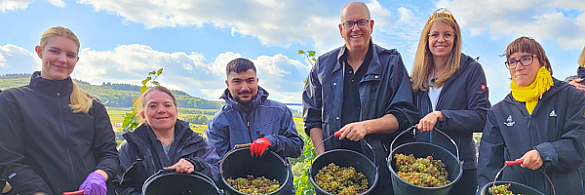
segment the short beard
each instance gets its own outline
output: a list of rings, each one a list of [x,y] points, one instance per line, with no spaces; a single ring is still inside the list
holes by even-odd
[[[247,111],[249,110],[252,104],[252,99],[253,101],[256,97],[257,96],[252,96],[250,100],[249,101],[245,101],[241,100],[237,95],[235,98],[234,96],[234,100],[243,108]]]

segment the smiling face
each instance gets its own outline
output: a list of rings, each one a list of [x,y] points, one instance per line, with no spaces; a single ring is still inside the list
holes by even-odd
[[[366,50],[368,49],[372,31],[373,29],[374,21],[370,19],[370,15],[367,7],[360,3],[352,2],[343,9],[341,13],[341,22],[338,26],[341,35],[344,39],[346,43],[346,46],[349,51]],[[367,20],[368,22],[365,26],[361,27],[357,24],[347,28],[343,27],[343,23],[350,21],[356,22],[360,20]]]
[[[433,59],[444,58],[448,58],[449,54],[453,49],[454,43],[456,39],[455,30],[451,27],[445,23],[441,21],[437,21],[431,26],[428,38],[429,49],[433,56]]]
[[[226,82],[227,87],[235,101],[241,104],[246,104],[250,102],[257,94],[258,90],[258,83],[259,79],[256,77],[256,73],[253,69],[249,69],[238,73],[234,72],[229,72]]]
[[[172,97],[168,94],[164,92],[156,90],[153,90],[144,97],[144,107],[141,113],[142,118],[146,120],[147,123],[153,130],[158,131],[174,129],[174,126],[177,120],[178,111]]]
[[[510,75],[515,84],[520,87],[526,87],[533,83],[537,76],[537,74],[542,65],[536,57],[533,57],[531,64],[527,65],[523,65],[519,62],[517,63],[515,68],[509,68]],[[533,53],[519,52],[511,54],[507,61],[514,59],[520,61],[524,57],[532,57]]]
[[[79,48],[76,43],[72,40],[61,36],[53,36],[48,38],[46,44],[43,46],[37,46],[35,50],[39,57],[42,61],[41,77],[51,80],[62,80],[68,78],[74,69],[77,62],[79,58],[77,54]]]

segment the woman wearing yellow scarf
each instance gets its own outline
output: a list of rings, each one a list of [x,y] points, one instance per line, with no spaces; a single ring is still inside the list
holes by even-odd
[[[585,94],[575,89],[571,85],[552,77],[552,67],[541,45],[533,39],[528,37],[520,37],[510,44],[506,50],[506,66],[509,70],[512,81],[510,85],[512,92],[488,111],[486,124],[480,144],[478,164],[478,182],[480,186],[484,185],[493,180],[496,174],[504,165],[504,161],[523,159],[521,166],[511,166],[505,169],[501,177],[496,180],[513,181],[527,185],[545,194],[579,194],[583,194],[583,184],[577,169],[585,159]],[[547,175],[552,185],[543,173]]]

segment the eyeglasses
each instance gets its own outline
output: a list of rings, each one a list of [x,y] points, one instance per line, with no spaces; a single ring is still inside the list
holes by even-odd
[[[343,27],[347,29],[353,28],[354,25],[357,24],[359,28],[360,27],[364,27],[367,26],[368,22],[369,24],[369,20],[363,19],[359,19],[361,20],[353,21],[347,21],[343,23]]]
[[[438,40],[441,36],[441,34],[442,34],[444,40],[448,41],[453,40],[454,36],[455,38],[455,33],[453,32],[447,32],[443,33],[433,32],[435,33],[432,33],[428,34],[429,38],[433,41]]]
[[[538,56],[536,55],[532,54],[534,55],[526,55],[522,56],[519,60],[514,59],[510,59],[504,63],[508,69],[513,69],[517,67],[518,62],[524,66],[526,66],[531,65],[533,61],[533,57],[534,57]]]

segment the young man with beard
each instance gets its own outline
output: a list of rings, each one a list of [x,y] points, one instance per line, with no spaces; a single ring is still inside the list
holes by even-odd
[[[303,140],[297,133],[291,112],[285,104],[272,100],[267,99],[269,93],[263,88],[257,85],[259,80],[256,76],[256,68],[252,61],[242,58],[238,58],[229,62],[226,67],[226,74],[227,78],[226,82],[227,88],[224,92],[221,98],[225,100],[225,105],[208,122],[208,126],[205,132],[209,142],[215,145],[217,153],[222,157],[232,148],[237,144],[253,143],[250,148],[251,155],[257,157],[261,156],[268,150],[273,151],[288,161],[288,157],[296,158],[300,156],[303,145]],[[294,194],[293,177],[291,173],[287,184],[280,194]]]
[[[320,56],[309,74],[303,93],[303,111],[305,126],[305,131],[311,138],[318,154],[322,154],[327,150],[342,148],[360,152],[372,159],[379,168],[379,180],[377,186],[372,193],[377,195],[392,194],[390,175],[385,159],[389,153],[389,145],[396,134],[409,127],[416,119],[416,108],[413,103],[413,96],[408,75],[400,54],[394,49],[389,50],[378,46],[373,43],[371,38],[374,22],[370,17],[369,9],[363,2],[350,2],[341,11],[341,22],[338,26],[341,36],[345,41],[345,45]],[[368,142],[372,146],[372,150],[364,143],[362,139]],[[339,135],[338,139],[328,139],[333,135]]]

